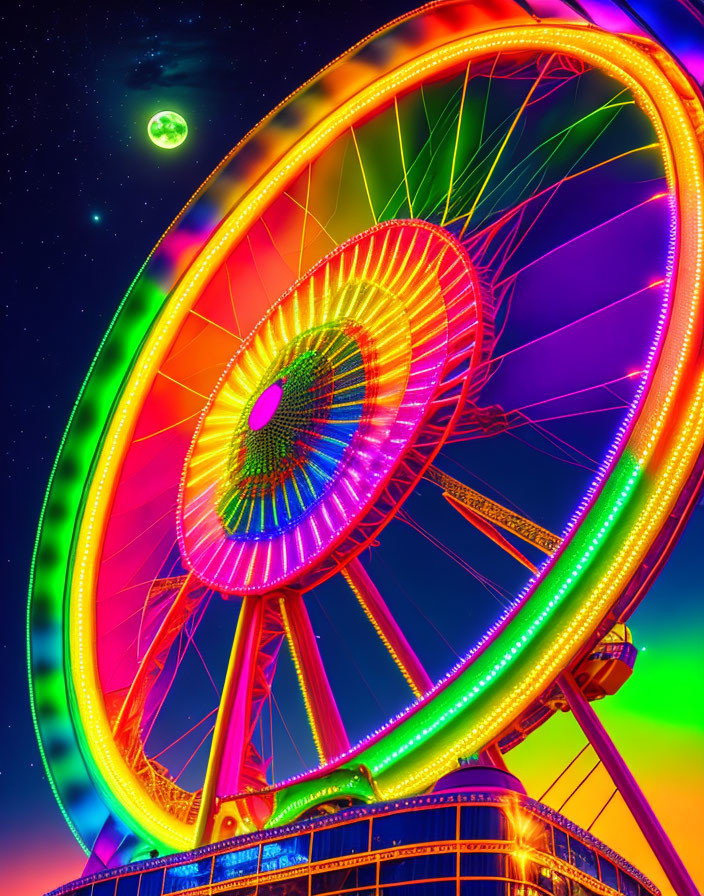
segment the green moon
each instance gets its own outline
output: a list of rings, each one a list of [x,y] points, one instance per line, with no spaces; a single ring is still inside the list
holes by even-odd
[[[187,123],[181,115],[173,111],[162,111],[155,114],[149,121],[147,129],[150,140],[157,146],[163,149],[175,149],[185,141],[188,131]]]

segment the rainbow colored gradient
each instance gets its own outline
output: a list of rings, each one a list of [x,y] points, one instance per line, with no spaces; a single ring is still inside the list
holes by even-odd
[[[30,643],[33,707],[51,784],[79,841],[89,848],[107,819],[168,851],[196,846],[206,825],[191,818],[193,794],[144,785],[152,769],[121,748],[115,735],[132,692],[148,682],[138,630],[125,662],[114,633],[126,618],[138,617],[146,595],[132,584],[144,562],[132,539],[150,506],[150,574],[146,583],[148,624],[173,637],[185,618],[204,605],[205,592],[191,589],[191,576],[228,594],[259,594],[308,574],[310,585],[328,577],[370,542],[417,481],[457,418],[443,417],[440,436],[422,444],[421,459],[404,454],[422,424],[435,424],[426,414],[443,383],[455,407],[473,382],[454,366],[484,344],[476,303],[460,313],[454,302],[469,282],[432,269],[430,290],[423,266],[442,226],[456,225],[459,240],[467,232],[514,127],[475,189],[452,193],[469,72],[474,64],[506,53],[538,60],[538,75],[518,112],[516,123],[557,55],[604,72],[628,91],[658,137],[656,145],[664,166],[671,224],[673,253],[664,286],[659,324],[640,386],[598,474],[563,534],[563,545],[482,639],[421,700],[347,751],[328,752],[323,769],[276,785],[269,826],[284,823],[329,797],[354,797],[369,802],[422,791],[463,756],[489,744],[589,646],[607,615],[624,601],[635,604],[647,585],[638,572],[666,555],[691,503],[704,438],[703,249],[702,103],[674,61],[656,47],[570,21],[534,20],[510,4],[458,3],[448,30],[447,6],[432,6],[371,39],[383,52],[374,57],[353,51],[290,102],[301,115],[271,116],[206,184],[151,255],[116,317],[79,397],[48,488],[33,569]],[[281,403],[298,400],[287,379],[295,373],[286,347],[313,333],[305,351],[319,351],[318,335],[334,325],[365,368],[363,417],[340,420],[346,438],[329,466],[289,478],[300,507],[291,511],[292,496],[272,475],[272,451],[290,452],[290,447],[260,445],[247,427],[257,401],[276,383],[281,383]],[[399,102],[441,71],[463,82],[445,200],[411,189]],[[375,109],[393,110],[399,145],[399,189],[381,208],[361,160],[359,137]],[[330,193],[310,194],[312,172],[348,155],[359,160],[359,171],[334,200],[346,210],[335,233],[321,223]],[[400,233],[386,265],[393,278],[410,269],[418,280],[395,297],[389,283],[368,273],[380,265],[378,233]],[[177,572],[179,611],[161,625],[149,582],[168,578]],[[174,469],[183,470],[178,535],[187,577],[173,552]],[[440,224],[418,223],[419,195],[436,211]],[[271,256],[276,231],[278,264],[262,275],[252,259]],[[367,454],[366,478],[350,459]],[[403,336],[386,339],[392,316]],[[190,456],[186,449],[206,402]],[[399,222],[380,223],[393,206]],[[311,366],[308,385],[323,375]],[[311,463],[312,448],[295,471]],[[416,245],[417,231],[432,235]],[[369,422],[367,442],[358,435]]]

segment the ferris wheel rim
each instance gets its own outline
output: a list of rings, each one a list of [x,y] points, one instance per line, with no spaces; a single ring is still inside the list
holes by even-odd
[[[572,26],[574,25],[570,26],[569,30],[574,30],[579,28],[579,26]],[[515,612],[518,613],[520,609],[521,608],[517,606],[515,609]],[[458,670],[456,674],[459,675],[460,670]],[[400,720],[396,725],[401,724]],[[284,786],[285,782],[282,782],[282,786]],[[425,699],[424,697],[424,702],[426,698],[427,700],[427,694]],[[358,755],[356,752],[354,755]],[[505,29],[499,29],[502,30],[507,30]]]

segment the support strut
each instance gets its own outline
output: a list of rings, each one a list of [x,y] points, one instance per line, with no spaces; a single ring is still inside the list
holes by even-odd
[[[579,689],[571,673],[565,671],[558,680],[561,689],[573,714],[616,786],[675,891],[678,896],[699,896],[699,892],[675,849],[642,791],[595,712]]]

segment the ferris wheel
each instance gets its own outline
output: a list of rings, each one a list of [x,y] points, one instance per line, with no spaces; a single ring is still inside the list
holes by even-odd
[[[142,267],[113,320],[78,397],[49,483],[33,563],[29,625],[31,694],[46,771],[71,829],[88,852],[107,830],[115,851],[183,850],[330,807],[422,793],[462,757],[487,749],[498,758],[544,696],[636,607],[687,518],[702,478],[704,433],[702,97],[677,63],[613,8],[611,31],[561,6],[560,19],[498,1],[431,3],[363,40],[281,104],[232,151],[184,208]]]

